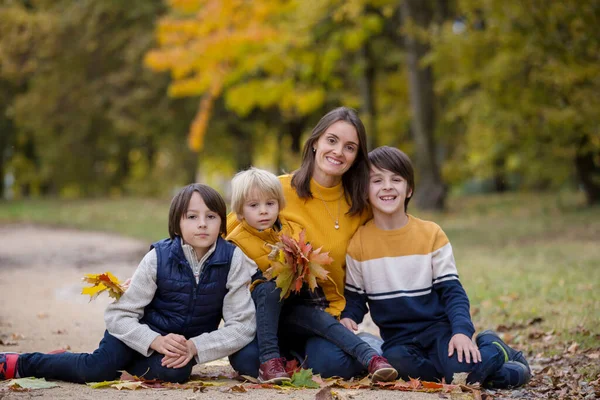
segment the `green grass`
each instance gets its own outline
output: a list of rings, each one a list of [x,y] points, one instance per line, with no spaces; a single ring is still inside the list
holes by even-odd
[[[436,221],[446,232],[452,243],[460,275],[471,301],[474,321],[478,329],[493,328],[500,326],[523,326],[512,340],[527,345],[529,333],[533,330],[551,333],[559,343],[578,342],[582,348],[600,347],[600,233],[600,207],[586,208],[582,197],[570,194],[553,195],[547,194],[506,194],[454,199],[450,202],[449,212],[444,214],[428,214],[416,212],[417,216]],[[540,324],[528,325],[535,318],[543,318]]]
[[[31,200],[0,202],[0,223],[39,223],[52,226],[60,226],[88,230],[112,232],[145,240],[151,242],[168,236],[168,222],[169,200],[155,200],[129,198],[123,199],[67,200],[52,199],[44,200]]]
[[[600,214],[600,207],[585,208],[582,196],[566,193],[553,194],[512,194],[479,196],[450,199],[448,212],[444,214],[415,211],[411,204],[409,211],[419,217],[437,222],[447,234],[453,246],[461,279],[471,300],[474,321],[478,329],[496,328],[500,325],[517,327],[512,340],[527,345],[527,335],[533,330],[551,333],[556,339],[554,348],[547,350],[560,352],[560,346],[576,340],[582,348],[600,347]],[[142,239],[150,242],[167,236],[168,200],[104,199],[71,201],[47,200],[0,202],[0,223],[12,223],[25,222],[113,232]],[[543,318],[542,322],[531,327],[527,323],[535,318]]]

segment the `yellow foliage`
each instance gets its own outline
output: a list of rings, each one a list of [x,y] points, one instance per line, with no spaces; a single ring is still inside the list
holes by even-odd
[[[108,290],[109,297],[118,300],[124,292],[124,290],[119,281],[111,272],[106,272],[103,274],[86,274],[82,281],[93,285],[90,287],[84,287],[82,290],[82,294],[90,296],[90,301],[96,298],[101,293]]]

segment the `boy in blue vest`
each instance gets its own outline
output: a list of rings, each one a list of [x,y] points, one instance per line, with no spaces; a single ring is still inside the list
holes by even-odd
[[[256,271],[256,265],[244,255],[242,251],[222,238],[226,233],[226,206],[224,200],[214,189],[202,184],[191,184],[182,189],[172,200],[169,213],[169,238],[154,243],[135,271],[129,287],[120,299],[107,307],[105,314],[107,330],[97,349],[92,353],[44,354],[40,353],[0,354],[0,379],[31,377],[54,379],[78,383],[116,380],[123,369],[136,376],[171,382],[183,382],[189,379],[193,365],[207,362],[233,354],[253,340],[256,327],[255,310],[249,289],[251,278]],[[226,322],[219,328],[221,318]]]
[[[373,219],[357,230],[348,247],[345,295],[347,302],[341,321],[347,328],[355,331],[369,308],[373,320],[379,328],[383,339],[383,354],[397,370],[401,379],[418,378],[428,381],[444,380],[451,383],[454,373],[468,372],[467,383],[479,382],[497,388],[516,387],[528,383],[531,373],[527,362],[521,353],[510,348],[492,331],[481,332],[476,338],[477,346],[470,340],[475,331],[469,314],[469,300],[459,280],[451,245],[441,228],[435,223],[418,219],[406,213],[407,206],[415,190],[413,167],[409,157],[398,149],[385,146],[369,152],[370,164],[369,201],[373,211]]]

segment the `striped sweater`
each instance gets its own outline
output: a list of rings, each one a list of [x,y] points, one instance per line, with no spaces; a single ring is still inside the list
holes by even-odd
[[[379,328],[386,345],[407,343],[430,326],[442,322],[449,323],[453,334],[461,333],[471,337],[474,331],[469,311],[469,300],[459,280],[451,245],[447,237],[437,224],[419,219],[409,215],[408,223],[400,229],[387,231],[379,229],[372,220],[359,229],[350,242],[346,259],[347,269],[345,291],[347,304],[341,318],[350,318],[359,324],[369,309],[373,320]]]

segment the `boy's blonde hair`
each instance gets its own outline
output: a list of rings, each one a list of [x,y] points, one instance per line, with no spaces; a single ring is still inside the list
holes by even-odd
[[[243,205],[249,195],[256,193],[262,198],[272,198],[278,201],[280,211],[285,207],[285,201],[282,186],[276,175],[268,171],[252,167],[247,170],[239,172],[233,177],[231,184],[232,188],[231,201],[231,209],[239,216],[243,216]]]

